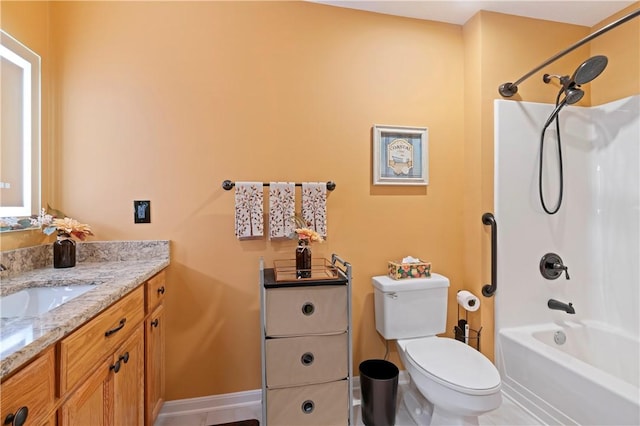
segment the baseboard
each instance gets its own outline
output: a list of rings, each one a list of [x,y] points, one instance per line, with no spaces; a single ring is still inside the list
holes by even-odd
[[[251,419],[256,419],[261,423],[262,412],[261,401],[262,397],[260,389],[249,391],[170,401],[165,402],[154,426],[205,426],[239,421]],[[360,385],[360,379],[358,375],[353,379],[354,399],[354,406],[359,405]],[[398,381],[399,386],[405,386],[409,380],[408,372],[401,370]]]

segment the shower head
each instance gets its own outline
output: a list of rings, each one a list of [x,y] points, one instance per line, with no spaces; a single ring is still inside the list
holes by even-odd
[[[564,100],[567,104],[571,105],[576,103],[581,100],[584,95],[584,90],[580,89],[578,85],[573,84],[563,90],[565,91],[565,96]]]
[[[585,84],[591,81],[600,75],[606,67],[608,63],[608,58],[603,55],[597,55],[586,60],[576,69],[571,79],[572,82],[579,85]]]
[[[563,92],[565,93],[564,103],[571,105],[581,100],[584,95],[584,91],[567,75],[563,76],[557,75],[544,74],[543,79],[544,83],[549,83],[551,80],[551,78],[558,78],[562,87],[558,95],[558,99]]]
[[[581,100],[584,95],[584,91],[580,87],[580,85],[588,83],[600,75],[604,70],[608,63],[607,57],[602,55],[597,55],[586,60],[576,69],[572,77],[546,74],[542,77],[545,83],[549,83],[552,78],[558,78],[563,88],[565,95],[565,103],[570,105],[576,103]]]

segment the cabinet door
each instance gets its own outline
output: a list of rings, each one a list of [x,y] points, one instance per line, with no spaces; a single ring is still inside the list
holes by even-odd
[[[112,424],[111,407],[110,401],[113,397],[113,387],[111,367],[111,357],[101,363],[96,370],[73,394],[62,406],[60,412],[60,422],[61,426],[75,426],[79,425],[106,426]]]
[[[165,273],[166,272],[162,271],[147,281],[146,286],[146,312],[148,313],[152,311],[155,307],[163,302],[166,291],[166,286]]]
[[[1,384],[0,398],[1,418],[6,425],[6,419],[10,419],[14,416],[19,419],[26,414],[26,420],[25,425],[36,425],[43,424],[54,407],[55,359],[53,348],[50,348],[32,362]]]
[[[159,305],[148,318],[145,323],[146,342],[145,347],[146,371],[146,425],[153,425],[161,408],[164,401],[165,379],[165,323],[164,310],[163,305]]]
[[[114,426],[129,426],[142,425],[144,420],[144,338],[142,325],[140,325],[115,353],[113,359],[113,365],[120,363],[118,371],[114,371],[113,378],[114,400],[113,398]]]
[[[144,292],[142,286],[134,290],[77,330],[63,339],[60,343],[60,356],[61,362],[60,387],[62,395],[72,390],[76,385],[84,380],[87,375],[91,373],[97,363],[109,356],[122,344],[125,338],[135,327],[140,325],[144,318]]]

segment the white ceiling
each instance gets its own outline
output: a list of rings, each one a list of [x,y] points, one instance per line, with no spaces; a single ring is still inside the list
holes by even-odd
[[[377,1],[355,0],[310,0],[318,3],[373,12],[462,25],[480,10],[484,10],[591,27],[620,10],[634,3],[634,1],[608,0],[568,0],[546,1],[508,0],[495,1],[473,0],[419,0],[407,1],[397,0]]]

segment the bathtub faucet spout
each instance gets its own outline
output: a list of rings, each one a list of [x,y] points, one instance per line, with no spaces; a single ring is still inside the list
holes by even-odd
[[[564,311],[569,314],[575,314],[575,310],[573,307],[572,302],[567,304],[554,299],[549,299],[547,304],[550,309],[555,310],[560,310]]]

